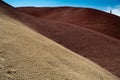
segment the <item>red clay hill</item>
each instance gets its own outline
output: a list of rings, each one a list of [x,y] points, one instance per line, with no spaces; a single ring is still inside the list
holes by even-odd
[[[22,7],[17,9],[19,10],[26,13],[39,18],[50,20],[59,21],[63,23],[64,22],[70,23],[76,25],[84,27],[100,32],[116,38],[120,39],[120,17],[114,15],[101,11],[93,9],[87,8],[82,8],[66,7],[58,7],[54,8],[53,6],[53,8],[45,7],[41,8],[31,7]]]
[[[84,28],[84,26],[73,25],[71,24],[66,23],[58,22],[37,18],[33,16],[26,14],[16,10],[15,8],[11,7],[3,2],[0,1],[0,7],[2,7],[2,10],[6,10],[2,12],[4,12],[4,14],[8,15],[8,16],[20,21],[26,25],[27,25],[34,30],[48,37],[69,49],[89,59],[90,59],[98,64],[111,72],[117,76],[120,77],[120,40],[111,37],[100,33],[89,29],[88,28]],[[19,25],[18,27],[20,27]],[[44,12],[44,9],[43,10]],[[47,13],[47,10],[46,11]]]

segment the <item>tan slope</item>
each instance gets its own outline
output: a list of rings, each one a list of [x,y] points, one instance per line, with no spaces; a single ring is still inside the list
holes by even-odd
[[[0,14],[0,80],[119,80],[119,79],[103,69],[98,66],[90,61],[72,52],[57,44],[43,36],[31,30],[26,26],[5,15],[0,12],[1,16]]]
[[[65,7],[49,8],[50,7],[43,8],[27,7],[22,7],[24,8],[18,8],[18,10],[22,11],[20,12],[24,12],[26,13],[34,16],[40,18],[51,20],[63,22],[65,22],[77,25],[84,27],[100,32],[116,38],[120,39],[120,17],[104,12],[98,10],[86,8],[79,8],[69,7]]]
[[[9,6],[2,2],[1,1],[0,8],[1,9],[0,11],[2,11],[9,16],[14,18],[14,19],[18,20],[23,23],[27,25],[29,25],[29,27],[50,38],[66,47],[71,50],[92,60],[103,67],[119,77],[120,77],[120,45],[120,41],[118,40],[104,35],[93,31],[88,29],[82,28],[82,26],[76,26],[68,24],[65,24],[54,22],[41,19],[38,19],[34,17],[21,13],[17,11],[12,7]]]

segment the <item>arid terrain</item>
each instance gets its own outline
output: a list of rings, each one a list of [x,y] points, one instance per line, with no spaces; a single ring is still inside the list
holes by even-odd
[[[101,33],[106,34],[113,37],[120,39],[120,17],[101,11],[95,9],[85,8],[69,7],[58,7],[54,8],[54,7],[52,8],[48,7],[44,8],[46,7],[41,8],[31,7],[22,7],[17,9],[23,12],[39,18],[50,20],[57,21],[64,23],[66,22],[69,23],[83,27],[91,29]]]
[[[90,59],[100,65],[114,74],[120,77],[120,39],[119,41],[120,33],[120,17],[104,12],[92,9],[86,8],[73,8],[69,7],[51,8],[32,8],[26,7],[28,8],[22,7],[24,8],[17,8],[19,11],[27,13],[38,18],[40,19],[35,21],[34,22],[38,23],[34,25],[30,23],[29,26],[30,26],[37,31],[42,34],[48,37],[69,49],[81,55]],[[30,21],[27,21],[28,24]],[[25,24],[27,23],[25,22],[24,22]],[[44,22],[43,20],[44,18]],[[31,17],[33,19],[34,17],[33,18]]]
[[[7,4],[2,1],[0,1],[0,80],[119,80],[120,74],[120,41],[118,37],[97,31],[97,30],[87,28],[86,25],[82,25],[72,24],[66,21],[63,22],[56,19],[56,21],[50,19],[33,16],[27,14],[22,11],[15,8]],[[44,13],[49,11],[49,9],[45,10],[43,9],[41,14],[36,14],[39,16],[43,16]],[[118,19],[118,23],[120,18],[111,14],[107,14],[112,16],[117,19]],[[118,36],[120,35],[115,33],[116,32],[111,32],[111,34],[115,34]],[[117,30],[120,30],[118,25]]]

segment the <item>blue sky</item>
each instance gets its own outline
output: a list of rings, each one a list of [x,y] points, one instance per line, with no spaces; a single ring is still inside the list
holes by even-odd
[[[109,12],[110,8],[113,12],[113,13],[120,16],[120,0],[3,0],[6,2],[10,4],[15,7],[28,6],[44,7],[48,7],[61,6],[71,6],[82,7],[86,7],[98,9],[103,10]]]

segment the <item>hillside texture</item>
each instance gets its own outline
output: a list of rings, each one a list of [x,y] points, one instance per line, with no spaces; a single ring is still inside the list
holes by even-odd
[[[88,8],[82,8],[66,7],[62,7],[52,8],[48,7],[44,8],[44,7],[42,8],[28,7],[25,7],[21,8],[16,8],[22,12],[29,14],[38,18],[39,18],[50,20],[57,21],[64,23],[68,23],[80,26],[91,29],[98,32],[114,37],[120,39],[120,17],[116,16],[112,14],[107,13],[102,11],[97,10]]]
[[[26,26],[10,17],[9,17],[0,11],[0,80],[119,80],[118,78],[114,76],[110,73],[101,68],[92,62],[72,52],[57,44],[45,37],[33,31]]]
[[[111,27],[105,26],[100,25],[102,26],[100,28],[104,30],[102,27],[105,27],[107,31],[109,31],[110,34],[115,34],[115,36],[111,36],[107,35],[102,32],[102,34],[95,30],[94,31],[85,27],[88,24],[84,25],[78,26],[70,24],[66,24],[64,20],[64,24],[63,22],[52,21],[48,21],[48,19],[44,20],[41,18],[39,19],[31,16],[31,19],[30,17],[25,19],[25,16],[24,19],[24,23],[30,26],[35,30],[40,33],[48,37],[69,49],[79,54],[84,56],[85,57],[90,59],[103,67],[119,77],[120,77],[120,44],[120,40],[114,38],[117,34],[119,37],[119,33],[116,33],[110,31],[114,31],[115,28],[118,32],[120,32],[119,26],[115,26],[119,28],[112,27],[114,28],[114,29],[109,28]],[[107,15],[112,17],[113,18],[106,18],[109,20],[114,22],[119,22],[119,17],[107,13],[99,12],[98,10],[98,13],[105,14],[106,16],[107,17]],[[49,8],[41,9],[38,8],[38,10],[43,10],[39,12],[41,12],[41,15],[45,11],[46,14],[49,13]],[[93,14],[97,14],[97,17],[99,17],[102,15],[96,13]],[[34,12],[35,9],[34,8],[33,9],[29,10]],[[110,23],[112,23],[106,20],[104,21],[108,22],[106,24]],[[32,20],[35,24],[31,24]],[[96,28],[97,28],[96,26],[92,25],[94,26],[90,26]],[[40,11],[36,11],[35,14],[36,14]],[[104,17],[102,17],[102,19],[107,19]],[[64,8],[60,8],[63,9],[63,13],[64,12]],[[75,19],[70,18],[73,20]],[[99,21],[99,18],[95,18],[98,19]],[[60,12],[58,11],[57,11],[58,13]],[[95,20],[94,20],[95,22],[97,21]],[[96,25],[98,23],[94,24]],[[100,20],[103,21],[105,20]],[[36,16],[38,17],[40,16]],[[59,17],[58,15],[57,17]],[[80,17],[79,19],[81,19]],[[84,19],[83,21],[85,21]],[[112,24],[108,24],[110,25]],[[53,9],[54,11],[54,8]],[[36,21],[33,21],[34,20]],[[90,21],[91,23],[91,20]],[[81,21],[80,22],[81,24]]]
[[[104,68],[108,70],[117,76],[120,77],[120,53],[120,42],[119,40],[114,38],[100,33],[86,28],[83,27],[85,26],[77,26],[70,24],[63,23],[59,22],[51,21],[43,19],[36,18],[36,17],[25,14],[18,11],[14,8],[7,4],[3,2],[0,2],[0,11],[7,16],[11,17],[12,18],[16,20],[14,21],[18,21],[21,23],[26,25],[33,30],[40,33],[40,35],[42,34],[47,37],[50,38],[60,44],[61,44],[67,48],[77,53],[78,54],[90,59],[98,64]],[[18,23],[17,27],[20,27]]]

